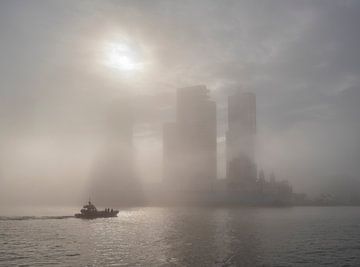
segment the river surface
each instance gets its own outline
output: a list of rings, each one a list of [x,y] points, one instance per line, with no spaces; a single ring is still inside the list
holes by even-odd
[[[360,207],[304,207],[282,208],[211,208],[207,207],[187,208],[173,207],[169,208],[157,207],[146,207],[122,210],[117,218],[86,220],[57,215],[25,217],[0,216],[0,266],[179,266],[360,266]]]

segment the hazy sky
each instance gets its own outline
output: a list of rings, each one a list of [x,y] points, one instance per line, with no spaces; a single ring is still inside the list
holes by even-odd
[[[174,119],[174,93],[177,87],[206,84],[218,106],[219,177],[224,177],[224,134],[226,130],[226,98],[237,90],[252,91],[257,94],[258,112],[258,164],[268,173],[274,170],[280,179],[289,179],[297,191],[306,191],[334,180],[358,179],[360,156],[360,52],[360,1],[302,1],[133,1],[31,1],[0,1],[0,104],[1,120],[0,143],[0,194],[3,200],[16,200],[20,192],[30,198],[37,196],[49,197],[76,194],[76,190],[84,186],[100,147],[105,130],[104,115],[120,99],[129,99],[135,106],[136,127],[134,140],[139,175],[147,181],[161,179],[161,124]],[[76,186],[68,187],[70,181]]]

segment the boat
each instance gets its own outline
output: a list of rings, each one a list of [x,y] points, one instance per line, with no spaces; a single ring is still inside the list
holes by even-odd
[[[81,208],[80,213],[76,213],[74,216],[77,218],[89,219],[102,218],[117,217],[117,215],[119,212],[118,210],[110,209],[101,210],[97,210],[97,209],[93,203],[89,200],[88,204],[84,205],[82,209]]]

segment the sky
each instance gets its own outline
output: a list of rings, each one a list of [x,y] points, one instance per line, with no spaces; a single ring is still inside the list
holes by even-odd
[[[134,145],[138,176],[147,183],[160,181],[162,170],[162,123],[174,120],[176,88],[201,84],[206,84],[217,104],[218,128],[218,177],[225,178],[225,144],[227,98],[237,90],[256,92],[258,124],[257,162],[267,175],[273,171],[279,179],[288,179],[296,191],[309,193],[320,192],[341,188],[354,190],[359,183],[360,141],[360,72],[360,30],[360,2],[355,0],[273,1],[78,1],[13,0],[0,2],[0,127],[0,202],[49,201],[54,198],[69,199],[85,188],[102,147],[107,130],[106,115],[112,107],[128,101],[134,105]]]

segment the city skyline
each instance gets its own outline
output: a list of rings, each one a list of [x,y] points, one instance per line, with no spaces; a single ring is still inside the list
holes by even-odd
[[[228,6],[216,1],[191,1],[168,3],[160,1],[150,4],[143,1],[103,1],[77,2],[19,1],[1,1],[0,31],[2,35],[0,71],[2,125],[0,163],[0,200],[7,202],[25,202],[30,199],[37,203],[57,199],[66,202],[89,184],[108,130],[105,119],[111,107],[124,101],[134,105],[134,154],[137,164],[136,169],[143,184],[160,181],[162,174],[162,124],[167,121],[175,121],[175,89],[205,83],[217,105],[218,127],[217,131],[218,177],[226,178],[226,163],[227,99],[238,90],[254,92],[257,96],[257,151],[258,165],[268,173],[275,172],[278,177],[288,178],[296,190],[314,195],[329,191],[358,193],[359,129],[359,91],[357,50],[360,38],[357,28],[359,3],[355,1],[340,1],[291,2],[276,0],[270,3],[249,1],[229,1]]]
[[[228,130],[226,134],[226,178],[219,179],[216,169],[218,156],[217,151],[217,121],[216,102],[212,101],[209,95],[209,91],[205,85],[198,85],[184,88],[178,88],[176,96],[176,121],[163,123],[163,172],[161,190],[155,190],[155,194],[149,196],[150,203],[164,204],[169,203],[176,203],[218,205],[228,204],[287,205],[305,203],[305,195],[294,193],[288,181],[284,179],[276,180],[274,172],[267,178],[262,168],[258,174],[258,167],[256,155],[256,130],[257,126],[256,97],[255,93],[237,91],[228,97]]]
[[[0,0],[0,266],[240,266],[360,266],[360,52],[360,0],[38,0]]]

